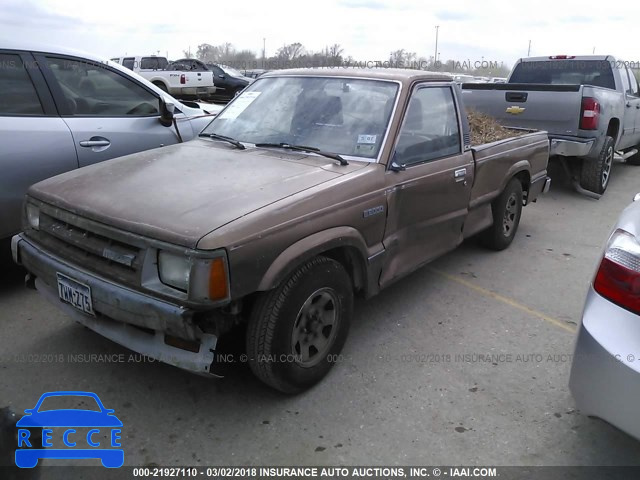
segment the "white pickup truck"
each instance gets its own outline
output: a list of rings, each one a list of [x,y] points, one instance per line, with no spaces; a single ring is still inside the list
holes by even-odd
[[[153,56],[131,56],[127,57],[121,57],[111,58],[111,60],[137,73],[164,91],[175,97],[206,98],[212,97],[216,91],[214,80],[213,72],[207,71],[185,71],[167,70],[169,63],[165,57]]]

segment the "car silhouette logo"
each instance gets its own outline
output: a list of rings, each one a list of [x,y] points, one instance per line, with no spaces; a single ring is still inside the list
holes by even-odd
[[[18,429],[18,447],[15,452],[15,464],[21,468],[34,468],[40,459],[100,459],[105,468],[120,468],[124,462],[124,453],[120,443],[122,422],[114,415],[114,410],[105,408],[98,396],[93,392],[70,391],[58,391],[43,394],[33,409],[25,409],[25,415],[15,424]],[[42,409],[43,401],[53,397],[89,397],[96,401],[99,411],[84,409],[62,409],[48,410]],[[61,438],[65,448],[52,448],[53,428],[63,427],[64,431]],[[32,444],[30,440],[32,429],[42,428],[42,440],[41,445]],[[100,440],[108,430],[108,445],[101,444]],[[85,435],[78,432],[76,428],[90,428]],[[83,448],[85,442],[89,448]]]

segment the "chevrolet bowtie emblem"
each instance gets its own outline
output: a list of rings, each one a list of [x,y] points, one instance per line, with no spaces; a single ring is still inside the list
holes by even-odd
[[[512,114],[516,115],[521,113],[525,111],[525,108],[520,107],[516,106],[511,106],[506,109],[506,113]]]

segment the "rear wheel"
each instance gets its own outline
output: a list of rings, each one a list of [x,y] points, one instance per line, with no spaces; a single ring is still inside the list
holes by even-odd
[[[498,198],[492,203],[493,225],[488,229],[481,233],[479,238],[482,244],[488,248],[499,251],[507,248],[511,243],[516,234],[521,216],[523,197],[522,185],[517,178],[512,178]]]
[[[318,382],[328,373],[345,343],[350,324],[353,307],[353,291],[350,277],[341,264],[332,259],[320,255],[299,268],[277,288],[261,295],[254,306],[247,330],[247,352],[251,369],[258,378],[272,387],[285,393],[295,393],[305,390]]]
[[[168,90],[164,83],[158,82],[154,82],[154,85],[161,89],[162,90],[166,93],[168,93]]]
[[[580,185],[585,189],[598,194],[603,194],[608,186],[614,157],[614,139],[608,135],[605,139],[603,146],[597,158],[593,159],[584,159],[582,162]]]

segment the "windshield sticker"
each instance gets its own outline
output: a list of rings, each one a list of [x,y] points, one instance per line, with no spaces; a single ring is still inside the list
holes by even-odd
[[[377,135],[372,135],[360,134],[362,135],[358,135],[358,139],[357,143],[360,144],[375,144],[377,139]]]
[[[374,153],[375,153],[375,144],[364,144],[358,143],[356,146],[356,155],[361,155],[368,156]]]
[[[238,117],[262,92],[252,91],[250,92],[245,92],[238,96],[233,102],[218,118],[230,119],[234,119]]]

